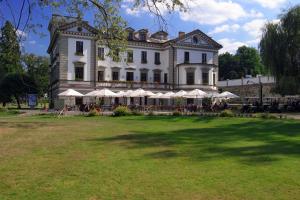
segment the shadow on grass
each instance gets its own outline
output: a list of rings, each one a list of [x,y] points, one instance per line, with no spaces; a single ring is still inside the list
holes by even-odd
[[[17,122],[5,121],[1,121],[0,124],[0,128],[3,127],[11,128],[26,129],[35,129],[46,126],[49,126],[50,122]]]
[[[117,142],[116,145],[124,145],[124,148],[134,149],[153,148],[153,152],[143,155],[149,158],[154,158],[167,159],[177,157],[185,157],[199,161],[207,161],[217,159],[222,159],[233,158],[245,164],[251,165],[264,164],[269,164],[283,158],[282,156],[300,156],[300,123],[276,120],[258,121],[259,120],[236,123],[215,125],[210,128],[195,128],[183,129],[172,131],[134,131],[130,134],[125,134],[107,138],[96,138],[88,141],[104,143],[113,143]]]

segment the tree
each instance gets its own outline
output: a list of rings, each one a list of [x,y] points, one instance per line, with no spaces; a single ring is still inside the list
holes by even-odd
[[[240,78],[241,76],[241,71],[239,68],[239,66],[237,58],[233,55],[227,52],[226,53],[219,55],[219,76],[220,80],[235,79]]]
[[[47,57],[41,56],[37,56],[33,54],[26,54],[22,56],[22,61],[24,65],[24,68],[29,77],[36,82],[38,95],[41,96],[48,92],[49,75],[48,73],[49,65],[49,58]]]
[[[242,74],[243,76],[248,75],[256,76],[258,74],[264,74],[265,72],[264,67],[261,63],[261,59],[259,54],[257,50],[255,48],[244,46],[240,47],[239,47],[236,53],[236,56],[239,62],[239,66],[242,72]]]
[[[289,94],[291,95],[296,94],[300,92],[300,5],[291,8],[283,13],[279,23],[267,23],[263,30],[263,34],[262,38],[260,42],[260,53],[262,57],[263,62],[267,67],[270,71],[272,75],[276,78],[276,85],[277,90],[280,94],[285,95]]]
[[[258,74],[266,74],[266,71],[264,65],[262,64],[260,56],[257,50],[254,48],[243,46],[239,47],[235,55],[233,55],[227,52],[219,56],[219,74],[220,80],[233,79],[237,79],[245,76],[246,75],[250,75],[255,76]]]
[[[22,68],[20,62],[20,57],[21,55],[19,43],[16,33],[13,26],[12,25],[8,20],[2,28],[1,27],[0,46],[0,80],[8,73],[20,73],[22,72]]]
[[[29,93],[36,93],[36,87],[37,87],[34,81],[27,75],[23,73],[13,73],[6,75],[2,80],[0,84],[0,92],[2,97],[0,99],[4,105],[12,100],[12,96],[16,101],[18,105],[18,108],[21,108],[20,101],[22,96],[23,97]]]

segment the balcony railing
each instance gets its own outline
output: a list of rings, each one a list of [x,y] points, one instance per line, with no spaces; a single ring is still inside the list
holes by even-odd
[[[179,89],[188,90],[196,89],[209,90],[216,90],[217,88],[216,86],[210,85],[201,85],[197,84],[193,85],[179,84],[181,85],[175,84],[175,85],[167,83],[153,83],[147,82],[115,81],[102,81],[98,82],[90,81],[85,81],[65,80],[60,80],[60,86],[66,88],[75,88],[98,89],[107,88],[124,90],[135,89],[141,88],[151,90],[181,90]]]

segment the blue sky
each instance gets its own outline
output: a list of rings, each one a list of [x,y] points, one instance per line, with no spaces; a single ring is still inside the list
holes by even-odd
[[[199,29],[206,33],[224,46],[220,53],[227,51],[234,53],[239,46],[245,45],[257,48],[261,33],[261,27],[268,21],[276,22],[278,16],[283,10],[300,3],[300,0],[183,0],[187,8],[187,12],[181,12],[176,9],[174,13],[169,14],[165,6],[159,6],[163,15],[167,21],[167,30],[171,38],[176,37],[179,31],[189,32],[195,29]],[[46,51],[49,43],[49,35],[47,31],[47,27],[51,13],[66,14],[59,12],[46,9],[42,11],[34,12],[33,21],[40,23],[44,26],[38,30],[47,35],[43,37],[32,32],[26,33],[26,39],[23,43],[24,51],[28,53],[34,53],[40,55],[47,55]],[[159,27],[155,17],[149,14],[148,10],[142,7],[132,10],[132,0],[124,0],[122,4],[120,12],[129,25],[135,29],[148,28],[150,32],[158,31]],[[6,18],[11,18],[9,10],[1,5],[0,10],[2,15]],[[13,9],[18,10],[20,6],[17,0],[12,0],[15,5]],[[92,15],[90,14],[84,17],[92,24]],[[42,14],[47,17],[41,17]]]

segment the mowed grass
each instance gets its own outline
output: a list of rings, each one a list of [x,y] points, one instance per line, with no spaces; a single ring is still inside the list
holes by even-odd
[[[26,199],[30,200],[37,199],[45,200],[49,199],[126,200],[138,200],[149,199],[153,200],[212,199],[300,199],[300,122],[291,120],[273,120],[234,118],[160,117],[123,117],[119,118],[107,117],[68,117],[60,119],[46,116],[27,117],[9,116],[1,116],[0,121],[0,199]]]

